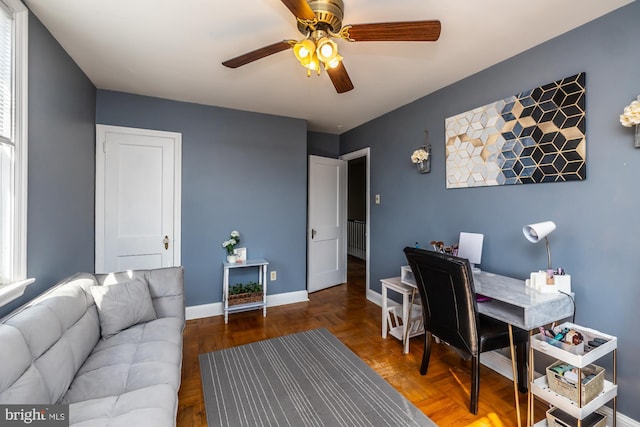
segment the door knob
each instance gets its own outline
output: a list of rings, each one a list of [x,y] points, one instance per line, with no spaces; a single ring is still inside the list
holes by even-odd
[[[314,229],[313,228],[311,232],[312,238],[313,239],[314,239],[316,234],[317,234],[317,231]]]
[[[168,251],[169,245],[169,240],[168,236],[165,235],[164,239],[163,240],[164,246],[166,251],[167,249]]]

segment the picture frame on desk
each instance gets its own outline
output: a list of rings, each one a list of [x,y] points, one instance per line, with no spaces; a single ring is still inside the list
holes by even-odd
[[[236,256],[236,262],[239,263],[245,263],[247,259],[247,249],[243,247],[244,248],[236,248],[234,249],[234,253]]]

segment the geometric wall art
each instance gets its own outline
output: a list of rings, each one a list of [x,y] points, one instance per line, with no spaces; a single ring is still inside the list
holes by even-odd
[[[585,73],[581,73],[445,119],[446,157],[446,188],[453,188],[586,180],[585,92]]]

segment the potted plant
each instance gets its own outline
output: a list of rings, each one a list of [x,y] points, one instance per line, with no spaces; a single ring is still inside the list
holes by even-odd
[[[263,290],[262,285],[256,282],[250,282],[246,284],[238,283],[230,287],[229,292],[229,305],[235,305],[263,301]]]
[[[234,249],[236,245],[240,243],[240,235],[238,231],[235,230],[230,233],[230,238],[223,242],[222,246],[226,249],[227,253],[227,263],[235,263],[237,259],[234,253]]]

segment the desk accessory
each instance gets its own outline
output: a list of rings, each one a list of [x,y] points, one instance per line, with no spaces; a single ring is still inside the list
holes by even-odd
[[[558,291],[560,292],[567,293],[571,294],[571,275],[563,274],[555,274],[554,277],[554,283],[556,286]]]
[[[471,264],[472,272],[480,272],[480,269],[475,266],[476,264],[480,264],[481,260],[484,235],[477,233],[460,232],[459,239],[457,256],[461,258],[467,258]]]
[[[526,225],[523,228],[523,234],[529,241],[533,243],[537,243],[544,238],[546,245],[548,260],[548,270],[552,270],[552,264],[549,243],[547,236],[556,229],[555,223],[551,221],[547,221],[538,223]]]
[[[525,281],[526,286],[537,290],[542,293],[558,293],[558,288],[553,280],[550,284],[548,280],[549,276],[547,271],[540,270],[540,271],[531,273],[530,278]]]
[[[530,278],[525,281],[526,286],[537,290],[543,293],[555,293],[559,292],[569,294],[571,293],[571,275],[563,274],[553,274],[552,282],[550,284],[548,271],[539,270],[541,271],[530,273]]]

